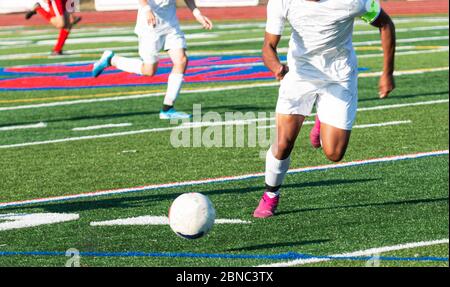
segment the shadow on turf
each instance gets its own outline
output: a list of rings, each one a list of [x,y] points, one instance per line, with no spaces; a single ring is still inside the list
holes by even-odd
[[[268,249],[282,247],[289,247],[300,246],[318,244],[325,243],[330,241],[332,241],[328,239],[325,239],[321,240],[301,241],[295,242],[291,242],[277,243],[267,244],[255,245],[239,248],[235,248],[226,250],[224,250],[228,252],[239,251],[253,251],[263,249]]]
[[[319,208],[312,208],[298,209],[278,212],[277,215],[284,215],[304,212],[315,211],[331,210],[340,209],[357,208],[368,207],[381,207],[395,205],[418,204],[439,202],[443,201],[448,202],[449,198],[447,197],[441,197],[443,198],[425,199],[404,200],[400,201],[391,201],[378,203],[356,204],[353,205],[335,206]]]
[[[132,208],[153,202],[158,203],[162,201],[169,201],[174,200],[177,196],[186,191],[181,191],[177,193],[153,194],[134,196],[125,196],[121,198],[103,199],[99,197],[94,199],[75,202],[67,202],[53,203],[20,207],[7,208],[7,210],[19,210],[39,208],[49,212],[74,212],[114,208]],[[345,185],[370,182],[380,180],[371,178],[369,179],[357,179],[335,180],[325,180],[292,184],[287,184],[282,187],[285,189],[306,188]],[[252,187],[247,187],[231,189],[221,189],[205,191],[199,191],[208,196],[226,194],[240,194],[254,192],[263,192],[263,186],[254,186]],[[255,205],[259,199],[260,193],[255,198]]]
[[[136,116],[155,115],[159,115],[159,111],[153,111],[132,112],[126,113],[119,113],[99,115],[89,115],[72,117],[62,118],[48,119],[48,120],[40,118],[39,121],[50,123],[54,123],[68,121],[92,120],[99,119],[111,119],[125,117]],[[0,127],[5,127],[19,125],[25,125],[29,124],[36,123],[36,119],[32,121],[22,122],[17,122],[5,124],[0,125]]]
[[[386,99],[405,99],[418,97],[429,96],[446,95],[450,94],[449,93],[448,89],[447,91],[443,91],[430,93],[420,93],[416,94],[398,95],[394,94]],[[376,97],[364,98],[360,98],[359,97],[358,102],[371,101],[376,100],[380,100],[378,96]]]

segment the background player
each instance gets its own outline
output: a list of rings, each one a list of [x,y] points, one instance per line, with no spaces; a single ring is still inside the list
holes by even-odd
[[[60,31],[57,42],[54,48],[53,47],[52,55],[63,55],[63,48],[72,28],[76,24],[81,21],[81,17],[76,17],[70,12],[74,7],[69,6],[71,2],[67,0],[47,0],[49,11],[45,10],[38,2],[34,5],[31,11],[27,12],[25,18],[28,20],[36,14],[40,15],[46,20],[58,29],[60,29]]]
[[[331,1],[299,0],[270,0],[267,9],[268,15],[263,54],[265,64],[281,82],[277,107],[277,139],[267,153],[265,182],[266,190],[253,217],[262,218],[273,216],[279,201],[279,191],[290,163],[290,155],[305,118],[310,115],[315,103],[317,108],[316,123],[310,135],[312,145],[317,148],[322,146],[325,154],[330,161],[338,162],[344,157],[349,141],[352,127],[356,116],[358,96],[357,91],[357,59],[352,43],[354,17],[360,17],[367,22],[380,29],[381,38],[384,55],[384,68],[379,84],[380,97],[385,99],[395,87],[394,80],[395,28],[391,19],[380,7],[376,0],[335,0]],[[285,22],[289,22],[292,27],[292,32],[288,54],[288,66],[281,64],[276,50],[282,34]]]
[[[189,118],[192,116],[175,110],[174,104],[179,95],[182,85],[185,71],[188,63],[188,59],[185,52],[187,47],[185,38],[176,15],[176,0],[139,0],[140,7],[138,13],[135,31],[139,39],[139,54],[142,59],[132,59],[123,57],[116,55],[111,51],[105,51],[101,59],[93,66],[93,76],[96,77],[100,75],[106,67],[113,66],[120,70],[131,73],[148,76],[152,76],[156,73],[158,66],[158,53],[162,50],[168,51],[169,56],[173,64],[173,68],[168,79],[168,85],[162,108],[160,114],[160,119],[176,119]],[[203,16],[199,9],[197,8],[194,0],[185,0],[185,2],[192,12],[197,21],[206,29],[212,29],[213,24],[207,17]]]

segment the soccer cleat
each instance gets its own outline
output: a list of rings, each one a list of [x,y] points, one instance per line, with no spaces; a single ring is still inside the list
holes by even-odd
[[[33,17],[33,16],[37,14],[36,9],[40,7],[40,5],[41,4],[37,3],[35,4],[34,4],[33,8],[25,14],[25,19],[28,20]]]
[[[64,55],[63,51],[52,51],[51,54],[51,56],[63,56]]]
[[[93,77],[98,77],[106,68],[111,66],[111,59],[113,58],[114,54],[114,52],[112,51],[105,51],[100,59],[93,65],[92,74]]]
[[[320,128],[321,124],[319,119],[316,115],[314,127],[312,129],[310,133],[310,139],[311,145],[315,148],[319,148],[321,147],[320,132]]]
[[[183,112],[179,112],[177,111],[173,108],[172,108],[167,111],[160,110],[160,119],[189,119],[193,116],[191,115]]]
[[[82,17],[76,16],[73,18],[73,22],[70,24],[69,29],[70,30],[79,23],[82,19]]]
[[[275,198],[270,198],[265,192],[258,206],[254,212],[252,217],[259,218],[266,218],[274,216],[274,214],[278,205],[279,201],[279,196],[273,197]]]
[[[74,20],[72,24],[70,25],[73,26],[74,26],[78,24],[82,19],[82,17],[80,17],[76,16],[75,18],[74,16]]]

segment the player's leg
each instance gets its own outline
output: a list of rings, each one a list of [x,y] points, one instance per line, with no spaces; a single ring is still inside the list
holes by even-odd
[[[279,201],[279,191],[289,168],[290,162],[290,155],[294,147],[297,138],[305,118],[303,115],[289,115],[277,114],[276,119],[276,134],[277,134],[275,142],[267,152],[266,157],[265,182],[265,191],[257,209],[254,212],[254,217],[261,218],[265,218],[273,216]]]
[[[186,71],[188,63],[188,58],[186,54],[186,43],[184,35],[179,29],[175,29],[165,36],[165,44],[164,49],[168,51],[169,56],[173,64],[172,70],[168,78],[167,89],[163,104],[162,110],[160,112],[160,119],[179,119],[190,118],[191,115],[181,112],[176,111],[174,107],[175,103],[179,96],[183,84],[185,71]]]
[[[34,15],[38,14],[42,17],[47,21],[50,22],[50,21],[53,16],[50,12],[46,10],[41,6],[39,2],[38,2],[36,3],[35,3],[31,10],[26,13],[25,15],[25,19],[28,20],[34,16]]]
[[[281,186],[290,164],[290,156],[306,116],[310,115],[312,109],[316,98],[316,94],[317,87],[312,83],[294,80],[287,76],[281,83],[279,96],[277,105],[276,130],[276,139],[266,155],[265,184],[265,191],[257,209],[254,212],[253,216],[259,218],[265,218],[273,216],[277,207],[279,200]]]
[[[334,84],[329,84],[323,94],[319,95],[317,102],[317,110],[318,114],[316,118],[316,123],[310,135],[313,146],[315,141],[322,147],[325,154],[330,161],[337,162],[341,161],[345,154],[349,143],[353,124],[356,117],[357,105],[357,81],[353,80],[348,83]],[[317,129],[320,131],[317,137]]]
[[[139,54],[142,59],[124,57],[117,55],[112,51],[105,51],[100,59],[93,65],[92,76],[97,77],[108,67],[112,66],[122,71],[139,75],[152,76],[156,74],[159,60],[158,55],[159,50],[162,48],[159,37],[153,33],[146,35],[139,35]]]

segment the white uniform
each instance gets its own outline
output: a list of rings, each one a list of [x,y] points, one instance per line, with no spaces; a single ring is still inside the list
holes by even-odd
[[[157,23],[155,27],[149,24],[145,11],[139,8],[135,32],[138,36],[139,40],[139,54],[144,63],[151,64],[158,62],[158,54],[161,50],[182,49],[186,49],[186,42],[184,34],[181,30],[179,22],[176,13],[176,0],[147,0],[150,7],[156,18]]]
[[[353,26],[355,17],[370,16],[370,21],[374,21],[378,16],[381,9],[375,0],[320,0],[319,2],[303,0],[270,0],[268,4],[268,17],[266,31],[271,34],[281,35],[287,21],[292,27],[292,32],[287,59],[290,71],[282,81],[277,106],[277,112],[281,114],[289,114],[310,115],[313,107],[316,102],[319,119],[326,124],[345,130],[351,130],[356,114],[358,97],[357,92],[357,59],[352,43]]]

